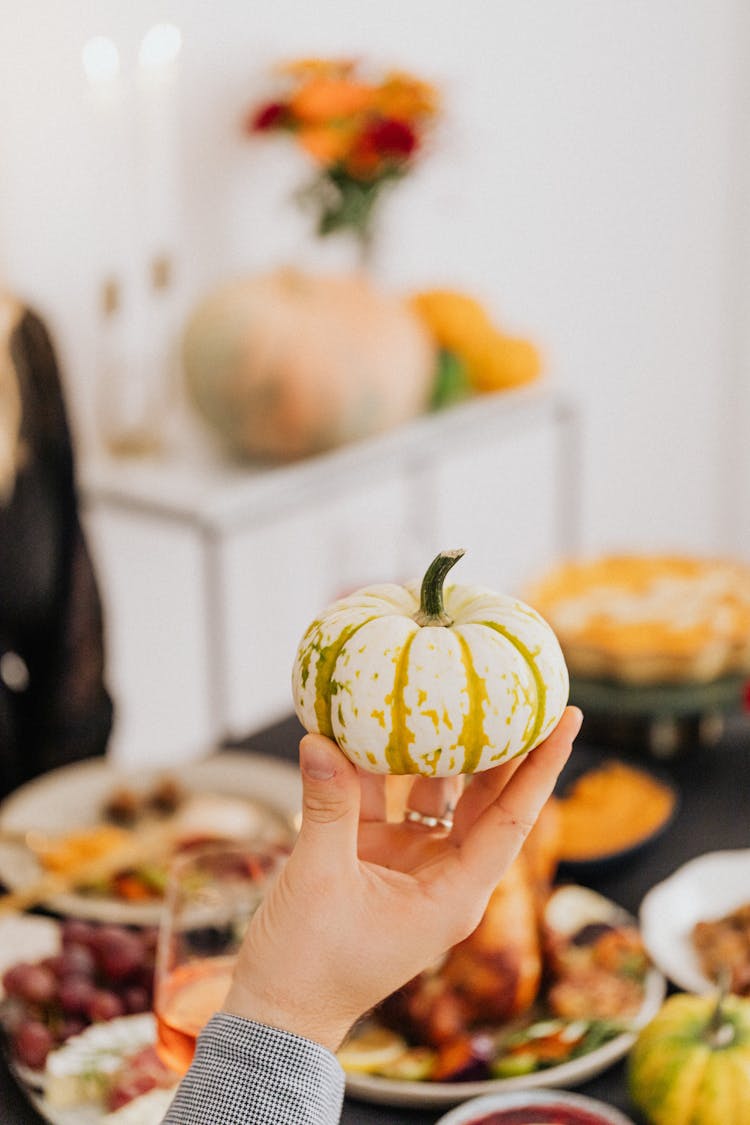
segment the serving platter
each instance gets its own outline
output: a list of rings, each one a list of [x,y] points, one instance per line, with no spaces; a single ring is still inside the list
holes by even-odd
[[[370,1102],[395,1106],[416,1107],[451,1106],[469,1098],[495,1093],[554,1087],[573,1087],[582,1084],[613,1065],[626,1055],[635,1040],[637,1030],[655,1015],[664,999],[666,984],[662,974],[654,969],[647,975],[644,1002],[630,1030],[621,1034],[588,1054],[565,1063],[526,1075],[509,1078],[466,1082],[403,1081],[362,1074],[347,1074],[346,1089],[349,1096]]]
[[[6,970],[21,962],[34,963],[59,954],[63,948],[62,935],[63,924],[59,920],[40,915],[10,913],[0,918],[0,979]],[[81,1102],[68,1106],[53,1104],[46,1096],[46,1078],[44,1070],[33,1069],[21,1062],[12,1049],[9,1038],[0,1030],[0,1043],[8,1065],[26,1096],[37,1111],[51,1125],[109,1125],[109,1117],[104,1106],[91,1102]],[[89,1032],[95,1025],[98,1051],[113,1058],[125,1059],[129,1037],[117,1031],[118,1026],[131,1023],[138,1028],[138,1044],[156,1043],[156,1024],[152,1014],[147,1012],[89,1025]],[[168,1101],[175,1089],[150,1091],[154,1096],[134,1098],[128,1105],[133,1107],[127,1116],[115,1117],[114,1121],[123,1125],[160,1125]],[[0,980],[0,1002],[4,997],[4,989]]]
[[[347,1073],[346,1089],[348,1096],[373,1103],[406,1107],[449,1107],[467,1099],[485,1095],[523,1090],[577,1086],[589,1080],[623,1058],[634,1043],[637,1033],[659,1010],[666,994],[666,981],[662,972],[656,966],[648,971],[644,983],[643,1003],[627,1030],[586,1054],[558,1065],[519,1076],[468,1081],[443,1082],[402,1080],[361,1073]],[[611,903],[613,918],[634,923],[635,919],[615,903]]]
[[[642,939],[652,961],[674,984],[688,992],[704,993],[716,990],[716,985],[702,971],[691,938],[692,929],[698,921],[717,919],[750,900],[750,848],[707,853],[689,861],[651,889],[644,897],[639,912]]]
[[[102,809],[111,794],[123,785],[142,792],[164,775],[174,774],[187,794],[208,794],[244,801],[248,812],[245,824],[253,826],[252,837],[262,840],[285,834],[291,838],[301,805],[301,783],[297,769],[289,763],[254,753],[222,752],[177,767],[155,771],[125,771],[102,759],[71,764],[49,773],[21,787],[0,805],[0,880],[12,891],[23,890],[37,881],[44,872],[36,854],[23,842],[26,833],[41,833],[52,837],[93,827],[102,822]],[[112,896],[95,896],[72,890],[49,897],[43,904],[54,913],[100,922],[145,926],[158,925],[162,905],[159,900],[130,901]]]

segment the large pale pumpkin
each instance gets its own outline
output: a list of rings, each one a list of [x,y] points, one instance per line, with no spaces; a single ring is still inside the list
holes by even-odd
[[[378,291],[362,276],[314,276],[289,268],[224,286],[200,304],[188,322],[182,346],[186,383],[193,404],[235,454],[285,460],[303,457],[379,433],[415,417],[428,408],[435,366],[435,346],[419,318],[404,302]]]
[[[385,584],[368,587],[337,601],[309,626],[298,648],[291,679],[296,713],[306,729],[331,736],[353,762],[372,772],[442,776],[485,770],[536,747],[556,725],[568,700],[568,676],[562,652],[551,629],[530,606],[477,585],[443,585],[446,575],[464,551],[442,552],[430,566],[420,587]]]
[[[629,1059],[629,1086],[632,1099],[653,1125],[750,1125],[750,1000],[731,995],[717,1000],[710,995],[677,994],[668,998],[659,1012],[639,1034]]]

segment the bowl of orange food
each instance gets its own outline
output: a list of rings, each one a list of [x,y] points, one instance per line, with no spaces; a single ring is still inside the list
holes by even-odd
[[[644,768],[626,759],[583,747],[578,748],[563,772],[554,797],[560,825],[559,861],[562,874],[580,877],[627,862],[639,856],[668,830],[678,813],[680,804],[679,788],[664,772]]]

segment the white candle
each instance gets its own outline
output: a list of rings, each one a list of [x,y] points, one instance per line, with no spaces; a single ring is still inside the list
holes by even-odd
[[[136,217],[134,173],[134,147],[132,105],[122,76],[118,48],[111,39],[99,36],[89,40],[82,49],[82,64],[89,86],[92,117],[92,208],[98,217],[97,246],[100,277],[117,276],[125,284],[133,279],[137,267],[135,245]]]
[[[144,36],[138,53],[137,86],[138,101],[137,124],[139,181],[146,262],[151,262],[158,257],[175,258],[179,248],[181,204],[181,184],[179,123],[179,59],[182,43],[181,31],[173,24],[161,23],[153,26]]]

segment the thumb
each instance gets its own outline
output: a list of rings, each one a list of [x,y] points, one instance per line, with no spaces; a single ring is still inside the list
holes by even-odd
[[[302,824],[300,831],[300,842],[305,850],[312,849],[320,856],[340,861],[347,857],[356,858],[360,805],[360,787],[356,769],[333,741],[319,734],[307,734],[300,743],[300,758],[303,786]]]

